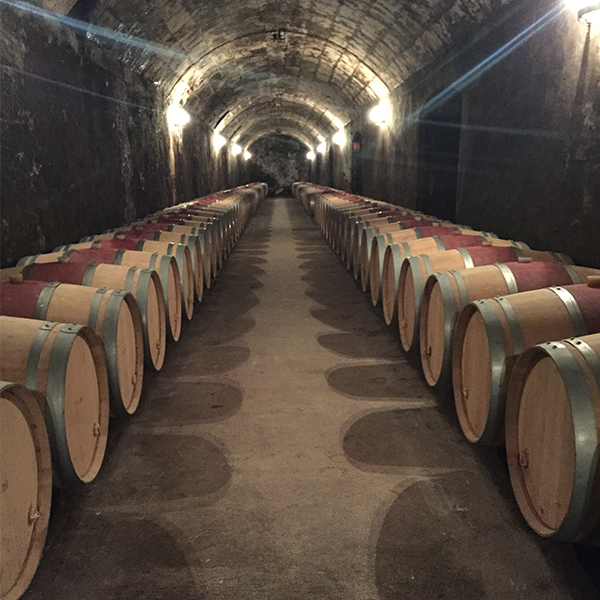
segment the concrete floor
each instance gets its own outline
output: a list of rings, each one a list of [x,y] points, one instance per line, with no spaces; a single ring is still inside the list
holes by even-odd
[[[462,437],[448,402],[432,396],[418,372],[406,362],[395,337],[294,199],[265,200],[179,344],[171,348],[163,372],[147,379],[146,392],[139,413],[127,423],[114,423],[107,460],[97,480],[78,497],[62,492],[53,517],[46,552],[33,584],[25,596],[26,600],[346,600],[509,600],[600,599],[572,546],[539,539],[525,526],[512,499],[506,469],[497,450],[471,447]],[[593,565],[596,554],[582,556]]]

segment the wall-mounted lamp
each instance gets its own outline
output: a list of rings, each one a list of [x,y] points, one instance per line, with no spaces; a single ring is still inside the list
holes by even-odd
[[[167,122],[170,129],[180,129],[190,122],[190,117],[189,113],[178,104],[172,104],[167,110],[166,117],[167,115]]]
[[[339,131],[332,136],[332,141],[337,145],[341,147],[345,146],[346,142],[346,135],[344,130],[340,129]]]
[[[578,11],[578,18],[587,22],[588,23],[596,23],[600,22],[600,2],[590,2],[588,1],[584,2],[585,6],[580,7]]]
[[[232,154],[235,156],[236,156],[240,155],[243,151],[243,149],[237,144],[233,144],[231,150]]]
[[[368,114],[368,117],[371,122],[381,127],[386,127],[391,123],[392,119],[392,113],[390,104],[388,100],[383,100],[371,109]]]
[[[325,154],[326,150],[326,144],[325,142],[321,142],[317,147],[317,152],[321,154]]]
[[[223,147],[227,144],[227,140],[220,134],[217,132],[214,133],[213,142],[213,146],[215,150],[217,152]]]
[[[313,161],[316,157],[316,156],[315,152],[311,150],[306,154],[306,158],[310,161]]]
[[[244,152],[244,160],[248,161],[249,160],[252,158],[252,154],[246,149]]]

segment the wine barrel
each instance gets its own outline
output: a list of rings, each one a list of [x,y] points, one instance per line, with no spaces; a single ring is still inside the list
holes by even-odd
[[[14,381],[46,395],[45,411],[53,464],[59,478],[64,484],[89,483],[95,478],[102,464],[107,440],[109,413],[109,400],[107,376],[101,340],[89,327],[14,317],[0,316],[0,379]]]
[[[172,232],[181,233],[185,233],[191,235],[199,235],[199,231],[205,231],[204,235],[209,237],[210,241],[209,246],[210,251],[208,257],[211,262],[211,268],[214,275],[219,267],[218,258],[222,250],[221,243],[222,233],[221,231],[222,225],[220,221],[212,218],[193,221],[183,220],[177,218],[161,217],[161,218],[148,221],[135,225],[139,228],[146,229],[151,225],[158,226]]]
[[[187,307],[190,302],[190,294],[193,299],[193,291],[190,292],[189,272],[184,270],[184,277],[181,277],[176,261],[173,257],[164,254],[116,250],[112,248],[71,249],[62,254],[58,252],[25,257],[18,262],[16,266],[25,266],[33,264],[44,264],[57,262],[82,263],[87,264],[94,262],[154,269],[159,276],[165,301],[168,329],[171,339],[178,341],[181,333],[182,305]],[[186,287],[188,296],[183,302],[181,292],[182,287]]]
[[[52,263],[50,264],[35,264],[25,267],[0,270],[0,281],[5,282],[17,281],[21,278],[27,280],[35,280],[49,282],[58,281],[70,284],[112,289],[122,289],[133,294],[141,313],[144,342],[144,354],[146,365],[158,371],[163,367],[165,355],[167,325],[165,303],[159,276],[154,270],[97,263]]]
[[[191,320],[193,316],[194,304],[194,277],[190,253],[187,247],[179,245],[180,250],[177,256],[174,255],[175,261],[169,255],[161,252],[131,251],[122,249],[117,251],[114,256],[114,264],[150,268],[154,268],[160,275],[164,272],[163,263],[170,263],[171,267],[168,272],[173,274],[175,281],[179,281],[180,289],[180,305],[187,319]],[[174,341],[179,339],[181,330],[180,322],[175,336],[172,331]],[[161,283],[165,288],[165,279],[161,275]],[[172,260],[166,260],[165,256],[169,256]],[[157,242],[161,247],[163,243]],[[144,260],[139,259],[142,255]],[[167,309],[171,310],[170,304]]]
[[[446,387],[451,381],[451,369],[452,349],[456,318],[461,310],[471,301],[501,295],[505,295],[552,286],[561,286],[586,282],[588,276],[600,275],[600,270],[545,262],[533,262],[525,263],[513,262],[511,263],[495,263],[474,268],[433,273],[427,280],[421,301],[420,320],[420,340],[421,362],[426,380],[430,386]]]
[[[193,317],[194,289],[193,274],[189,250],[183,246],[181,269],[176,258],[166,254],[157,252],[135,251],[123,249],[116,250],[109,248],[75,250],[69,253],[68,260],[79,262],[102,262],[132,267],[145,268],[153,268],[159,275],[165,296],[167,312],[169,319],[171,337],[174,341],[178,341],[181,333],[181,319],[182,311],[189,321]]]
[[[419,340],[419,324],[422,293],[427,279],[433,272],[467,268],[498,262],[508,262],[525,261],[556,262],[566,264],[571,262],[569,258],[561,254],[505,247],[471,247],[408,258],[400,268],[397,283],[395,272],[397,261],[392,253],[389,257],[387,279],[383,284],[388,286],[386,290],[388,302],[393,301],[393,306],[384,306],[384,315],[394,316],[394,308],[398,311],[402,345],[408,351],[417,348]],[[387,247],[394,250],[395,244]],[[398,294],[394,299],[393,293]]]
[[[18,600],[29,586],[39,564],[46,539],[51,506],[52,488],[52,469],[49,443],[43,413],[34,394],[23,386],[0,381],[0,470],[2,474],[2,487],[0,507],[0,597],[4,600]]]
[[[357,232],[357,244],[354,248],[352,261],[355,279],[361,278],[361,285],[363,280],[362,269],[367,268],[370,263],[373,239],[379,235],[394,234],[403,231],[409,231],[418,225],[419,221],[411,221],[389,222],[371,227],[363,227],[359,224]],[[437,224],[431,224],[430,227],[441,227]],[[364,291],[368,290],[366,286],[362,290]]]
[[[128,238],[124,236],[106,240],[96,240],[89,242],[82,242],[55,247],[54,252],[61,252],[66,253],[72,250],[85,250],[103,248],[111,248],[115,250],[134,250],[140,252],[156,253],[175,257],[180,274],[184,271],[189,271],[188,279],[193,279],[197,298],[201,301],[204,288],[203,282],[202,261],[200,255],[200,247],[197,243],[197,236],[190,236],[171,234],[180,240],[177,242],[164,240],[160,241],[141,238]],[[181,243],[181,237],[190,239],[185,239]]]
[[[348,269],[352,269],[356,280],[360,275],[362,246],[363,240],[363,231],[372,228],[364,226],[362,223],[357,223],[348,237],[347,244],[347,265]],[[377,233],[385,233],[399,231],[423,225],[433,226],[437,226],[442,223],[434,220],[401,216],[399,217],[388,217],[388,223],[376,225]]]
[[[399,244],[400,255],[406,256],[406,248],[411,242],[419,240],[424,244],[432,245],[431,241],[435,242],[437,248],[443,247],[445,251],[459,247],[465,247],[481,245],[488,246],[513,247],[524,247],[524,244],[507,240],[501,240],[490,234],[459,228],[454,229],[447,227],[441,226],[439,227],[415,228],[396,232],[377,235],[373,238],[369,261],[364,264],[364,271],[360,275],[365,278],[364,289],[366,291],[367,280],[369,282],[371,291],[371,299],[374,306],[378,305],[381,299],[385,249],[391,244]],[[424,231],[430,232],[436,229],[442,230],[439,235],[434,233],[426,237],[412,237],[416,228],[420,234]]]
[[[386,300],[384,304],[384,316],[387,323],[391,323],[396,312],[400,279],[400,272],[404,259],[420,255],[432,255],[450,250],[461,250],[468,253],[467,249],[479,246],[526,248],[525,244],[508,240],[502,240],[494,238],[487,238],[480,236],[437,236],[406,242],[389,244],[385,250],[381,275],[381,290],[377,297],[383,299],[383,287],[386,286]]]
[[[56,282],[43,282],[30,280],[15,284],[0,283],[0,315],[64,322],[86,325],[92,329],[102,338],[109,385],[111,410],[115,415],[132,414],[137,410],[142,390],[144,361],[143,336],[141,313],[134,298],[129,292],[88,287]]]
[[[96,241],[102,241],[114,239],[153,239],[157,241],[171,241],[177,243],[184,243],[178,240],[184,239],[187,240],[192,239],[196,239],[199,246],[199,255],[201,259],[205,287],[210,288],[212,277],[210,255],[212,251],[210,237],[210,229],[198,229],[192,233],[176,232],[172,230],[164,224],[158,224],[152,223],[142,227],[135,227],[131,229],[119,229],[110,233],[82,238],[79,242],[84,243]]]
[[[520,509],[530,527],[541,536],[569,542],[582,542],[600,546],[600,475],[598,459],[600,448],[598,433],[600,428],[600,333],[583,337],[538,345],[526,350],[515,364],[509,384],[506,409],[506,447],[511,483]]]
[[[470,442],[486,445],[497,445],[503,443],[506,393],[506,386],[516,357],[527,348],[547,341],[600,332],[600,289],[581,284],[529,291],[472,302],[465,307],[457,320],[452,363],[453,386],[456,408],[463,433]]]

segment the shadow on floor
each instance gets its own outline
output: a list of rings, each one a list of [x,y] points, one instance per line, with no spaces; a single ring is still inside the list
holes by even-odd
[[[194,348],[193,354],[186,351],[186,345],[182,345],[169,355],[169,364],[163,371],[163,375],[181,383],[201,377],[212,376],[229,372],[248,361],[251,353],[249,347],[221,345],[210,345]]]
[[[227,485],[231,477],[231,468],[223,451],[214,443],[206,439],[192,435],[179,435],[167,433],[130,432],[120,440],[119,452],[108,457],[86,501],[86,506],[137,506],[144,507],[150,504],[180,500],[198,499],[214,495]]]
[[[352,358],[374,358],[404,360],[403,353],[389,332],[378,328],[375,330],[368,330],[358,333],[353,331],[352,333],[334,333],[322,334],[317,337],[318,343],[323,347],[337,354]]]
[[[386,512],[375,536],[375,579],[381,600],[422,600],[426,598],[450,600],[555,600],[573,598],[580,600],[596,600],[600,597],[578,560],[573,546],[544,540],[529,530],[519,517],[515,515],[496,492],[494,484],[488,479],[468,471],[458,471],[447,475],[415,482],[402,491]]]
[[[170,531],[153,520],[139,516],[127,516],[115,513],[109,514],[85,512],[79,521],[62,532],[60,543],[48,543],[43,560],[30,588],[23,598],[29,600],[191,600],[204,600],[207,595],[198,590],[184,551],[176,533]],[[60,564],[59,570],[46,567],[52,564]],[[64,546],[68,544],[69,552],[64,554]]]
[[[435,407],[425,405],[420,407],[367,412],[358,417],[353,417],[352,421],[342,433],[342,445],[345,455],[354,463],[360,463],[372,471],[380,467],[447,469],[467,469],[474,460],[470,448],[462,443],[462,437],[457,431],[440,439],[436,432],[440,425],[440,418]]]
[[[243,399],[243,393],[239,387],[228,383],[212,382],[205,379],[194,382],[182,382],[164,377],[156,380],[151,401],[151,406],[145,404],[141,406],[136,415],[136,425],[144,425],[156,427],[173,427],[221,421],[235,415],[241,407]]]
[[[335,390],[343,395],[354,399],[377,400],[386,399],[395,400],[418,399],[432,399],[433,395],[423,384],[419,373],[412,367],[405,362],[368,365],[354,365],[337,367],[326,372],[327,383]]]

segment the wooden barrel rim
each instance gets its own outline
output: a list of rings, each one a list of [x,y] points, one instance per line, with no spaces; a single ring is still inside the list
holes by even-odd
[[[590,390],[581,367],[567,347],[568,344],[581,354],[594,377],[597,385],[600,390],[600,359],[588,344],[583,339],[573,338],[559,342],[549,342],[535,346],[525,351],[517,361],[509,387],[506,417],[506,437],[507,451],[513,459],[509,461],[509,469],[514,492],[522,512],[532,527],[541,535],[565,541],[579,541],[592,501],[594,490],[591,484],[598,465],[597,448],[599,443],[594,405]],[[575,431],[575,474],[572,487],[571,500],[565,517],[558,530],[552,530],[536,515],[536,511],[528,495],[523,473],[526,463],[519,459],[518,421],[520,398],[526,382],[526,375],[543,356],[549,356],[558,370],[565,386]]]
[[[174,256],[179,270],[181,279],[182,305],[184,313],[189,321],[193,318],[195,286],[195,277],[192,263],[191,254],[187,246],[183,245],[177,245]]]
[[[520,322],[508,298],[498,296],[492,299],[477,300],[469,305],[481,314],[486,332],[491,369],[491,385],[489,393],[488,415],[486,425],[480,437],[474,431],[468,419],[463,392],[461,352],[468,326],[468,321],[474,313],[465,308],[457,322],[453,363],[454,390],[457,410],[460,422],[466,437],[471,441],[483,444],[492,444],[499,438],[504,420],[506,380],[506,367],[503,330],[500,320],[492,305],[495,301],[500,307],[509,326],[512,355],[520,355],[525,349]],[[565,289],[559,286],[553,286],[545,289],[552,291],[560,298],[568,313],[576,335],[585,335],[587,331],[582,314],[573,296]]]
[[[454,394],[457,413],[461,427],[465,436],[471,443],[493,444],[499,436],[505,408],[503,389],[505,381],[505,355],[502,325],[489,299],[481,299],[470,303],[463,310],[457,318],[452,361]],[[481,433],[476,432],[470,420],[463,391],[461,351],[468,325],[471,318],[476,312],[480,313],[485,327],[488,344],[487,349],[491,366],[488,416],[485,427]]]
[[[76,484],[82,481],[86,483],[93,480],[101,467],[107,440],[109,398],[107,376],[101,342],[91,328],[82,325],[61,324],[54,322],[43,322],[35,336],[31,346],[25,373],[25,386],[31,389],[36,389],[38,369],[45,343],[50,333],[59,325],[60,329],[50,352],[50,364],[48,368],[45,392],[47,410],[46,422],[50,435],[50,445],[54,463],[60,478],[65,483]],[[98,428],[95,434],[97,438],[92,460],[86,473],[81,474],[77,472],[70,456],[65,418],[65,390],[67,370],[72,347],[77,336],[83,337],[90,349],[96,370],[99,400]]]
[[[381,298],[382,280],[382,273],[386,250],[385,237],[383,234],[378,234],[373,237],[371,244],[370,255],[368,263],[365,267],[365,279],[369,281],[371,301],[373,306],[377,306]]]
[[[451,371],[452,357],[452,348],[453,336],[458,310],[468,304],[469,300],[465,282],[460,273],[455,270],[447,272],[437,272],[428,277],[424,288],[421,302],[420,329],[420,347],[421,361],[425,378],[428,384],[434,388],[439,383],[446,384]],[[427,340],[429,312],[429,300],[436,285],[439,287],[442,300],[444,328],[444,342],[442,350],[443,354],[439,372],[434,372],[431,363],[432,354],[427,344]],[[458,308],[451,280],[452,275],[458,287],[461,304]]]
[[[141,314],[138,304],[131,293],[119,290],[112,293],[108,301],[104,318],[103,335],[104,339],[107,324],[109,328],[108,339],[110,343],[104,345],[107,363],[114,364],[115,382],[113,374],[109,379],[109,385],[113,391],[111,395],[111,408],[115,414],[134,414],[138,407],[141,396],[143,381],[143,364],[144,360],[143,337]],[[120,393],[119,376],[118,336],[121,314],[124,304],[127,308],[131,317],[135,334],[135,342],[136,370],[132,377],[134,378],[133,390],[131,398],[125,400]],[[113,396],[119,387],[119,402],[112,401]],[[91,316],[89,326],[91,327]]]
[[[158,273],[161,284],[165,302],[166,317],[171,338],[175,341],[179,340],[181,332],[182,309],[181,290],[181,279],[178,265],[174,257],[162,253],[159,265]],[[175,280],[175,286],[171,287],[169,284],[172,275]],[[172,291],[176,297],[171,297]],[[154,265],[150,266],[155,270]]]
[[[139,274],[136,287],[135,298],[140,310],[142,320],[144,337],[144,354],[147,360],[147,364],[151,365],[157,372],[161,369],[164,362],[166,348],[166,307],[160,279],[157,273],[152,269],[142,269]],[[155,344],[151,341],[148,320],[150,286],[152,285],[157,292],[156,296],[158,304],[159,316],[159,322],[163,323],[165,326],[159,328],[159,338]],[[125,286],[126,291],[133,292],[133,281],[131,281]],[[153,344],[156,348],[152,348]]]
[[[420,337],[420,309],[422,296],[425,285],[425,279],[422,274],[421,261],[425,267],[427,277],[433,274],[434,270],[430,258],[427,254],[421,254],[417,256],[411,256],[404,259],[401,266],[397,288],[397,306],[399,321],[399,330],[402,345],[405,351],[409,352],[413,351],[418,344]],[[413,295],[413,313],[411,318],[412,332],[412,336],[409,340],[409,335],[407,331],[409,320],[404,310],[405,299],[405,295],[404,291],[409,273],[412,279]]]
[[[52,486],[52,468],[50,446],[45,426],[43,413],[34,394],[22,385],[5,382],[0,382],[0,393],[3,399],[14,404],[24,418],[29,427],[37,460],[37,500],[36,505],[29,508],[28,520],[32,528],[30,534],[30,541],[24,562],[14,582],[9,583],[10,587],[4,592],[3,600],[18,600],[29,586],[37,569],[45,543],[51,506]]]
[[[403,263],[403,258],[398,244],[393,243],[387,246],[384,256],[384,270],[387,258],[388,266],[388,274],[386,278],[385,284],[388,289],[388,294],[385,295],[383,305],[384,319],[387,325],[391,325],[396,314],[397,316],[398,291],[401,267]],[[382,280],[382,293],[384,283]]]
[[[119,377],[117,346],[119,319],[123,301],[127,304],[132,316],[136,333],[136,354],[139,358],[138,371],[143,363],[143,348],[138,347],[142,336],[140,311],[133,297],[127,292],[123,290],[111,290],[104,313],[102,338],[106,363],[110,396],[110,407],[115,414],[120,415],[125,413],[132,414],[137,407],[141,393],[142,378],[135,374],[136,381],[134,385],[135,390],[131,399],[123,398]],[[45,321],[50,302],[55,291],[62,284],[58,282],[50,282],[42,290],[36,303],[34,318]],[[87,326],[94,330],[97,326],[97,320],[101,305],[108,288],[104,287],[97,289],[90,306]],[[139,323],[139,329],[135,327],[136,322]]]

